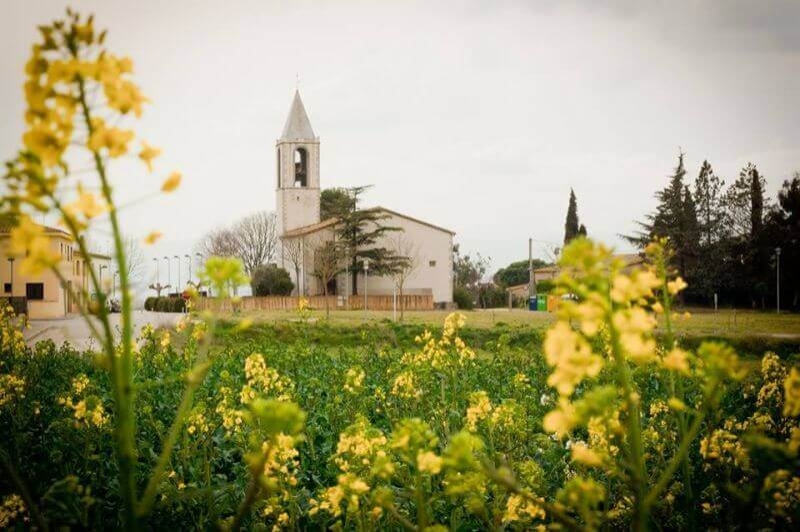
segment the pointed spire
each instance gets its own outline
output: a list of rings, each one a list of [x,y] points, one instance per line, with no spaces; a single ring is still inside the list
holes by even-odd
[[[298,90],[296,90],[291,108],[288,116],[280,139],[282,140],[314,139],[315,135],[310,123],[309,119]]]

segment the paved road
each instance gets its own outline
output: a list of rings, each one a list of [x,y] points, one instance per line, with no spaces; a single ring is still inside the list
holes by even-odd
[[[40,340],[51,339],[58,345],[67,342],[81,350],[98,347],[98,341],[92,337],[88,326],[81,316],[48,320],[31,320],[29,329],[25,331],[26,341],[30,344],[34,344]],[[135,336],[145,324],[149,323],[156,327],[172,327],[183,315],[179,313],[163,313],[144,311],[134,311],[133,316]],[[121,327],[121,314],[112,314],[111,319],[112,326],[118,337]]]

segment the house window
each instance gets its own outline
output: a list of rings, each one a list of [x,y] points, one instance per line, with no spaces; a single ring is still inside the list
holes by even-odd
[[[430,260],[429,263],[429,267],[435,267],[436,265],[436,261],[434,260]]]
[[[29,300],[44,300],[44,283],[26,283],[26,298]]]
[[[11,293],[12,291],[12,284],[10,283],[4,283],[4,292],[7,293]]]

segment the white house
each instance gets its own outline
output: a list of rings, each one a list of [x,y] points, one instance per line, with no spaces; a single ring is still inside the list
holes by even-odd
[[[315,296],[324,292],[321,281],[312,275],[313,249],[321,243],[335,239],[336,219],[320,220],[320,139],[315,135],[299,93],[296,93],[281,136],[276,143],[277,166],[276,194],[278,234],[281,239],[277,259],[278,265],[289,271],[299,293]],[[453,281],[453,256],[452,252],[454,232],[383,207],[376,207],[386,215],[381,224],[402,229],[388,232],[374,245],[395,250],[412,259],[414,266],[404,284],[404,294],[432,294],[434,303],[452,303]],[[387,295],[392,294],[395,282],[392,278],[368,276],[368,294]],[[329,293],[348,296],[350,291],[347,274],[339,274],[329,289]],[[364,275],[360,274],[357,280],[358,293],[363,294]]]

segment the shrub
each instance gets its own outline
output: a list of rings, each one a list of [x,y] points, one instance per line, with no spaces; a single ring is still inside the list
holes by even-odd
[[[294,288],[294,284],[291,279],[287,271],[274,265],[262,265],[256,269],[252,276],[251,284],[253,291],[253,295],[258,296],[278,295],[283,296],[290,295]]]
[[[471,310],[474,308],[474,304],[472,296],[469,291],[462,287],[455,287],[453,294],[453,301],[455,302],[459,309],[467,310]]]
[[[552,280],[543,280],[536,283],[537,294],[547,294],[553,291],[555,287],[555,282]]]
[[[169,296],[167,297],[150,297],[145,300],[145,310],[148,310],[158,312],[185,312],[186,308],[186,303],[184,299],[180,297]]]

